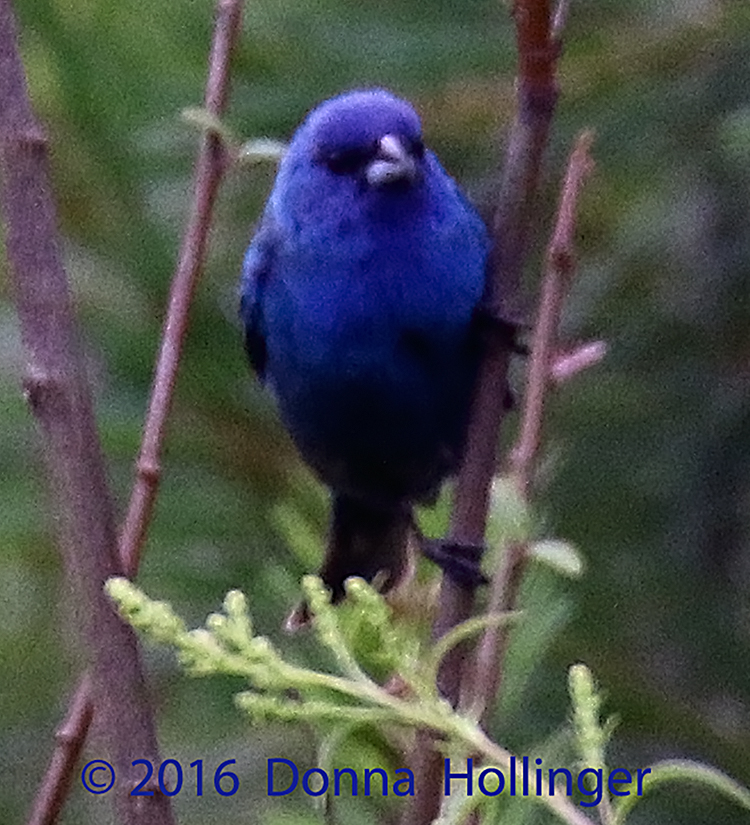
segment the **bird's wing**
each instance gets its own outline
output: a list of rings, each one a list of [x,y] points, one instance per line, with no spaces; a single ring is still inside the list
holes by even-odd
[[[266,334],[263,313],[263,300],[265,287],[272,270],[275,254],[276,234],[273,221],[266,212],[261,222],[260,226],[247,251],[243,264],[240,288],[240,315],[243,325],[245,346],[250,362],[262,382],[265,378],[266,353]]]

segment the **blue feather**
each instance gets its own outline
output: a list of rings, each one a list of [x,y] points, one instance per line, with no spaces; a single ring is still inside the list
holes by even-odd
[[[340,598],[345,576],[358,574],[370,579],[381,569],[387,573],[387,585],[394,584],[405,568],[405,547],[413,503],[433,499],[445,477],[455,470],[461,454],[480,350],[473,319],[483,292],[489,240],[483,223],[431,151],[423,147],[419,119],[411,106],[382,89],[345,93],[314,108],[298,129],[282,162],[258,231],[246,253],[241,284],[241,311],[249,359],[277,398],[281,416],[302,455],[334,493],[334,522],[323,577]]]

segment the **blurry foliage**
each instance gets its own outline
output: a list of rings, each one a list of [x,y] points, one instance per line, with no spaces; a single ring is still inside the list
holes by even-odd
[[[530,753],[557,730],[566,714],[565,669],[580,657],[592,666],[621,720],[612,764],[640,766],[661,757],[688,756],[714,763],[746,784],[750,781],[750,223],[750,4],[733,0],[577,0],[572,6],[560,76],[562,94],[540,217],[540,251],[570,139],[584,125],[597,129],[597,172],[585,192],[580,228],[580,273],[565,318],[566,335],[606,337],[611,349],[606,362],[559,391],[550,407],[541,501],[550,533],[573,541],[588,561],[583,579],[546,588],[544,577],[529,581],[524,598],[547,610],[551,632],[529,674],[521,704],[523,726],[498,719],[497,740]],[[80,317],[104,444],[120,512],[127,498],[171,271],[187,207],[196,135],[178,113],[201,102],[212,15],[211,2],[16,0],[34,105],[49,129],[65,256]],[[272,166],[234,169],[221,194],[206,274],[198,293],[165,454],[164,482],[142,568],[142,585],[196,622],[237,585],[249,593],[260,630],[274,637],[310,564],[288,548],[279,521],[300,512],[323,532],[325,515],[267,398],[247,372],[236,319],[235,290],[243,250],[274,175]],[[362,3],[351,0],[254,0],[246,8],[244,36],[236,62],[228,124],[239,136],[286,138],[310,105],[342,88],[381,83],[415,101],[424,118],[427,137],[449,170],[479,198],[485,195],[511,111],[514,56],[508,8],[492,0]],[[0,271],[0,532],[0,792],[4,822],[21,820],[44,768],[78,661],[74,648],[34,427],[18,388],[24,361],[4,272]],[[160,721],[162,752],[183,761],[237,758],[244,772],[242,799],[175,797],[181,823],[244,822],[252,805],[268,810],[267,822],[318,822],[306,799],[270,800],[265,797],[265,757],[282,754],[302,764],[314,758],[311,739],[302,728],[243,728],[234,716],[230,684],[184,682],[161,652],[148,651],[148,667]],[[705,794],[682,798],[665,792],[644,803],[633,823],[741,823],[742,815]],[[63,823],[108,821],[109,802],[75,791]],[[372,822],[377,809],[351,805],[352,822]],[[310,657],[305,638],[292,640],[301,662]]]

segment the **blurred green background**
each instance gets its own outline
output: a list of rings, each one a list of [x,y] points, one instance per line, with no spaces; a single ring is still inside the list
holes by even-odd
[[[548,532],[575,542],[588,563],[583,580],[564,584],[537,571],[525,596],[543,616],[521,668],[525,674],[494,731],[510,747],[533,754],[566,722],[565,668],[578,659],[591,665],[607,695],[606,711],[620,717],[610,762],[637,767],[670,755],[702,759],[750,785],[750,4],[737,0],[574,0],[559,72],[562,92],[539,213],[539,249],[543,244],[568,148],[579,128],[595,128],[597,170],[584,195],[580,225],[580,273],[565,314],[566,336],[606,338],[611,350],[605,362],[557,392],[549,410],[541,502]],[[74,290],[108,466],[120,514],[127,501],[170,277],[186,215],[197,136],[178,113],[201,103],[213,14],[208,1],[16,0],[23,50],[35,107],[49,129],[65,259]],[[139,580],[152,596],[169,599],[193,623],[201,621],[233,586],[248,592],[260,629],[274,637],[296,594],[296,582],[315,562],[290,550],[280,526],[303,514],[320,531],[326,519],[321,494],[301,468],[267,398],[248,373],[236,318],[236,285],[242,254],[273,177],[272,167],[233,169],[220,194],[206,272],[197,295],[164,458],[164,481]],[[354,2],[350,0],[255,0],[247,3],[227,122],[239,135],[287,138],[309,106],[339,90],[358,85],[384,85],[413,100],[423,117],[427,139],[454,176],[478,199],[486,192],[511,114],[514,55],[510,9],[493,0]],[[55,548],[37,433],[19,392],[23,356],[3,262],[0,278],[0,820],[23,821],[80,666],[66,607],[68,594]],[[181,823],[322,821],[305,797],[266,798],[265,759],[272,755],[311,761],[315,737],[306,729],[247,726],[230,704],[237,683],[187,681],[169,654],[149,647],[146,658],[164,755],[211,765],[236,757],[244,786],[233,799],[183,792],[174,800]],[[631,822],[687,825],[748,822],[747,817],[707,792],[675,786],[642,803]],[[108,823],[111,803],[86,796],[76,783],[63,823]],[[344,806],[347,823],[387,822],[398,813],[391,800],[355,800]],[[379,742],[361,739],[349,746],[361,765],[379,764]],[[285,641],[301,659],[309,656],[309,639]]]

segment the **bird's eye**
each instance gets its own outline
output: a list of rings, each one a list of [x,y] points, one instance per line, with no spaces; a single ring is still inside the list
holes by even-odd
[[[425,149],[424,143],[421,138],[414,138],[410,143],[410,153],[414,158],[418,159],[422,159],[424,155]]]
[[[353,174],[361,170],[374,156],[376,152],[376,145],[364,147],[354,147],[330,153],[323,158],[325,164],[334,174],[341,175],[346,175]]]

